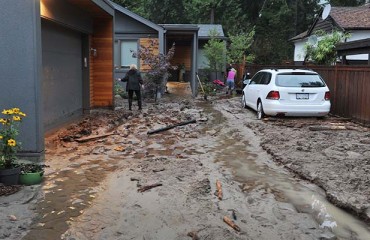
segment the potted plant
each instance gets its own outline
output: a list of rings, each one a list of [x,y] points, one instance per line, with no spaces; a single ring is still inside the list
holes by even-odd
[[[45,167],[49,167],[48,166],[43,164],[27,163],[24,163],[20,164],[21,171],[19,180],[21,184],[28,185],[40,184],[43,178],[44,170]]]
[[[21,142],[17,141],[17,137],[19,134],[19,126],[23,118],[27,116],[17,108],[12,108],[10,109],[6,109],[2,111],[4,118],[0,118],[0,183],[3,183],[5,185],[14,185],[18,184],[18,181],[20,172],[20,168],[15,161],[17,159],[16,154],[21,146]]]

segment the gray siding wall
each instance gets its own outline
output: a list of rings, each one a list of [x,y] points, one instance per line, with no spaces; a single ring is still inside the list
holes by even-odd
[[[115,20],[115,28],[114,30],[116,34],[123,33],[127,34],[130,33],[140,33],[151,34],[155,34],[155,38],[158,34],[158,32],[144,24],[143,24],[136,20],[123,14],[118,11],[116,11]]]
[[[21,125],[21,130],[20,139],[24,152],[39,153],[43,151],[44,147],[44,136],[43,132],[41,104],[42,100],[40,96],[41,88],[40,82],[41,78],[41,43],[40,20],[40,1],[36,0],[0,0],[0,7],[0,87],[0,109],[18,107],[28,115]]]
[[[42,49],[43,71],[42,84],[44,120],[44,125],[47,131],[54,127],[72,117],[82,115],[82,110],[83,91],[82,72],[82,36],[80,32],[74,31],[63,27],[47,20],[42,20]]]

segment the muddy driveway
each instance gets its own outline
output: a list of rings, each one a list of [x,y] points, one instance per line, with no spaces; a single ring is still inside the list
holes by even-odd
[[[270,121],[257,121],[251,111],[241,108],[237,98],[213,99],[207,102],[200,100],[187,100],[177,101],[172,98],[165,98],[158,104],[147,103],[143,112],[126,112],[124,108],[113,112],[99,112],[82,121],[48,137],[46,161],[50,166],[46,173],[46,178],[42,186],[22,189],[38,194],[32,200],[7,203],[4,213],[18,217],[15,221],[5,221],[0,230],[2,239],[99,239],[309,239],[370,239],[369,225],[365,223],[369,200],[368,163],[363,164],[354,177],[360,179],[358,185],[349,177],[340,179],[342,166],[334,167],[340,155],[347,160],[349,156],[366,156],[369,150],[367,130],[342,130],[344,137],[357,137],[358,145],[362,141],[364,146],[348,149],[341,149],[342,141],[338,143],[332,138],[316,138],[323,133],[333,134],[331,130],[316,132],[305,141],[311,125],[308,120]],[[174,128],[158,134],[148,135],[147,131],[196,118],[197,123]],[[312,154],[319,151],[313,143],[321,147],[321,152],[328,152],[333,165],[320,164],[323,160]],[[324,187],[332,201],[350,210],[343,211],[327,201],[325,191],[316,185]],[[354,129],[359,127],[346,122],[346,127]],[[323,147],[331,139],[328,149]],[[300,175],[309,180],[301,180]]]

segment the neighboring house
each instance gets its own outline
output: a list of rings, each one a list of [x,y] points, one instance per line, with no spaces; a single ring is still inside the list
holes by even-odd
[[[302,65],[304,61],[305,55],[304,47],[310,36],[313,36],[318,30],[322,30],[328,33],[332,32],[334,30],[351,33],[351,37],[346,40],[348,42],[362,40],[370,38],[370,4],[366,4],[358,7],[332,7],[327,17],[323,20],[320,15],[316,19],[314,23],[309,30],[290,39],[295,45],[294,60],[296,65]],[[369,54],[356,54],[354,55],[346,55],[347,63],[352,64],[367,64],[369,60]]]
[[[204,39],[198,37],[199,26],[186,24],[175,24],[157,25],[108,0],[0,0],[0,74],[0,108],[10,108],[17,107],[27,114],[21,126],[20,140],[23,144],[22,155],[39,158],[43,156],[45,134],[55,128],[80,117],[94,108],[114,108],[114,79],[123,75],[131,63],[135,63],[140,67],[141,63],[137,58],[133,58],[131,50],[138,50],[138,46],[148,44],[148,38],[157,38],[159,42],[158,49],[159,53],[165,53],[172,44],[176,42],[176,51],[173,64],[185,64],[187,80],[190,82],[194,97],[197,93],[197,86],[196,73],[198,69],[198,46]]]
[[[221,39],[225,39],[221,25],[173,24],[156,24],[132,12],[118,4],[110,2],[115,9],[115,23],[114,27],[115,37],[114,66],[115,64],[115,78],[122,78],[129,68],[129,64],[136,64],[139,70],[145,73],[148,69],[141,61],[133,56],[132,51],[138,51],[140,46],[148,46],[150,37],[158,40],[158,52],[163,54],[167,53],[168,49],[175,43],[175,55],[171,61],[172,65],[180,66],[178,70],[171,71],[171,76],[169,81],[177,81],[182,80],[190,82],[193,95],[197,95],[197,81],[196,74],[199,69],[205,69],[208,63],[203,54],[203,45],[210,39],[209,32],[210,29],[215,29],[219,34]],[[181,66],[185,75],[180,76]]]
[[[43,154],[45,133],[55,127],[81,116],[84,112],[96,107],[105,107],[110,108],[114,107],[113,84],[113,43],[114,10],[107,0],[39,0],[35,1],[27,0],[0,0],[0,74],[0,108],[18,107],[27,114],[21,126],[21,139],[24,155],[39,157]]]
[[[218,36],[215,38],[225,41],[225,45],[227,39],[224,34],[223,30],[222,25],[216,24],[198,24],[199,28],[198,34],[199,44],[198,42],[199,47],[198,58],[198,69],[201,70],[208,69],[209,67],[209,63],[207,58],[205,57],[204,52],[204,45],[211,39],[210,32],[214,30],[216,31]],[[226,60],[226,55],[225,57],[225,62]],[[225,64],[223,65],[226,65],[226,61]]]
[[[145,73],[148,69],[140,59],[134,57],[132,53],[138,51],[140,46],[148,46],[150,38],[158,39],[158,52],[165,55],[174,41],[176,46],[175,55],[172,61],[173,64],[177,65],[176,59],[181,59],[181,63],[184,62],[188,72],[188,81],[190,82],[193,94],[194,96],[197,90],[196,77],[195,73],[197,69],[196,60],[198,45],[197,47],[198,41],[197,35],[198,31],[198,27],[193,25],[192,26],[177,24],[158,25],[128,10],[120,5],[110,2],[115,9],[115,24],[114,28],[115,36],[115,49],[114,53],[115,71],[115,78],[122,78],[129,68],[129,64],[136,64],[141,72],[145,75]]]

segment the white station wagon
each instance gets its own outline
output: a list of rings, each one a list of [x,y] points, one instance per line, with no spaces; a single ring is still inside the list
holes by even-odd
[[[330,92],[324,81],[319,74],[311,70],[295,69],[265,69],[256,73],[243,89],[242,103],[244,107],[248,106],[257,112],[257,118],[260,119],[266,115],[275,116],[304,116],[321,117],[328,114],[331,106],[330,101]]]

